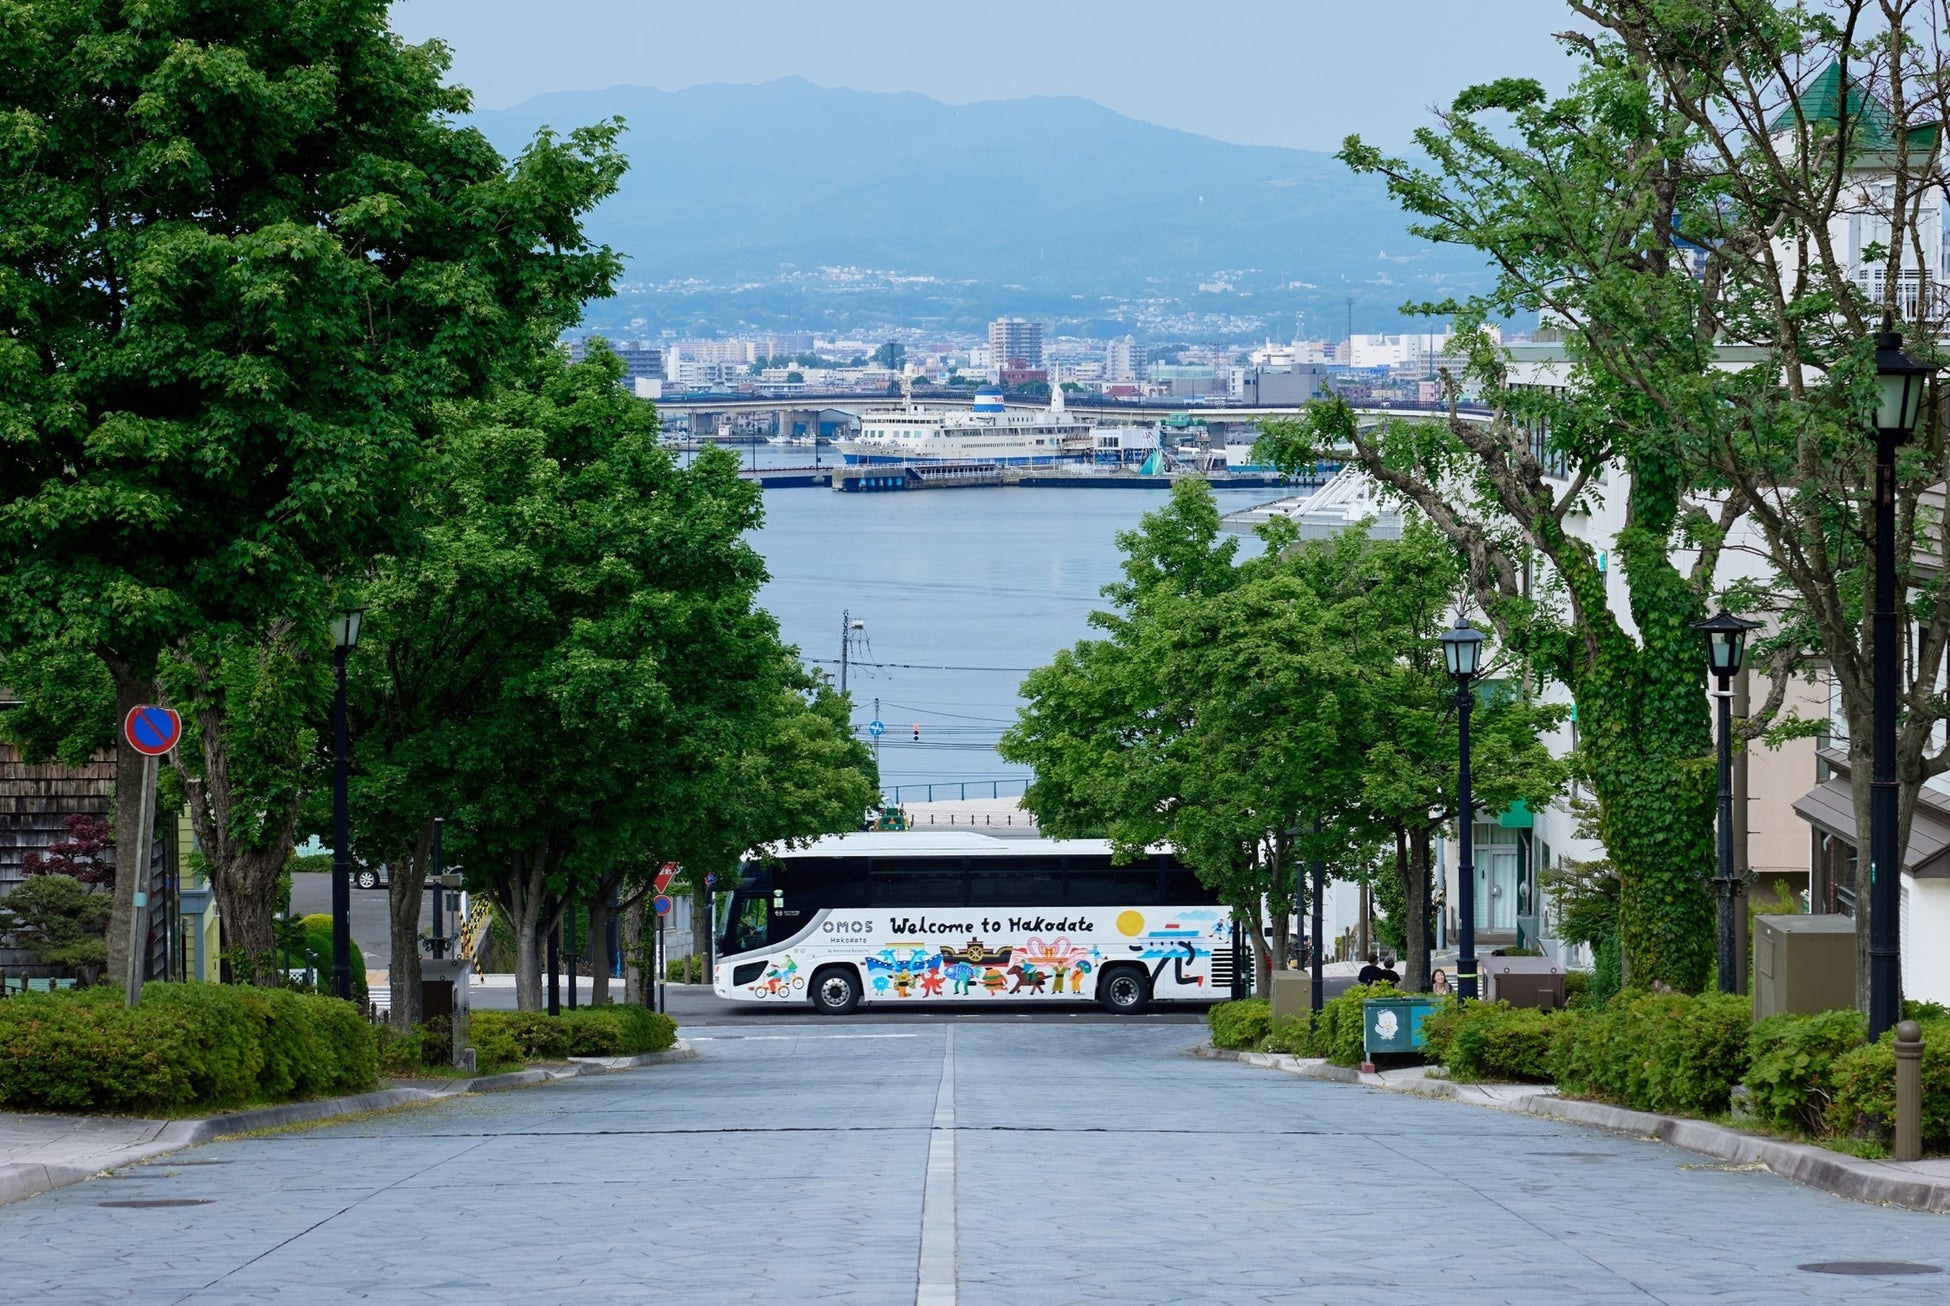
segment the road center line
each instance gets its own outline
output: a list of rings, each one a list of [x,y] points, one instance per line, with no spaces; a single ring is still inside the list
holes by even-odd
[[[954,1064],[955,1028],[945,1027],[944,1064],[931,1127],[922,1212],[916,1306],[956,1306],[958,1298],[958,1267],[956,1231]]]

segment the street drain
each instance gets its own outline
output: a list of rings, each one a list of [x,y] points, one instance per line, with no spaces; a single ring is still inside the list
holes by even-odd
[[[1941,1267],[1916,1263],[1865,1261],[1839,1261],[1802,1264],[1796,1268],[1804,1272],[1835,1275],[1876,1277],[1929,1275],[1943,1273]]]
[[[188,1199],[139,1199],[104,1201],[96,1204],[101,1207],[134,1209],[142,1209],[197,1206],[211,1204],[214,1199]]]

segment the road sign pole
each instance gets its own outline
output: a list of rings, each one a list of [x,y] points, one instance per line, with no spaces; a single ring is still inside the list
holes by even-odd
[[[657,961],[655,976],[658,994],[657,1010],[667,1013],[667,945],[665,935],[666,914],[657,915],[656,936]]]
[[[157,755],[145,752],[142,765],[138,817],[138,837],[133,843],[133,854],[128,872],[137,876],[130,921],[129,967],[125,987],[125,1003],[129,1008],[137,1007],[146,971],[148,923],[149,854],[153,841],[158,770]]]

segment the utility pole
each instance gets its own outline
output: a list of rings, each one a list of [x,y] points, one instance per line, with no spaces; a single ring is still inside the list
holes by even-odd
[[[839,688],[842,695],[847,692],[851,641],[856,631],[865,631],[865,622],[850,618],[850,612],[843,610],[842,623],[842,640]]]

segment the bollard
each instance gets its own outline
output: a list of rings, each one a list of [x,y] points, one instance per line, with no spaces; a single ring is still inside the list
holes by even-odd
[[[1905,1020],[1897,1024],[1894,1031],[1895,1073],[1895,1123],[1892,1159],[1897,1162],[1921,1160],[1921,1064],[1923,1049],[1920,1025],[1916,1021]]]

